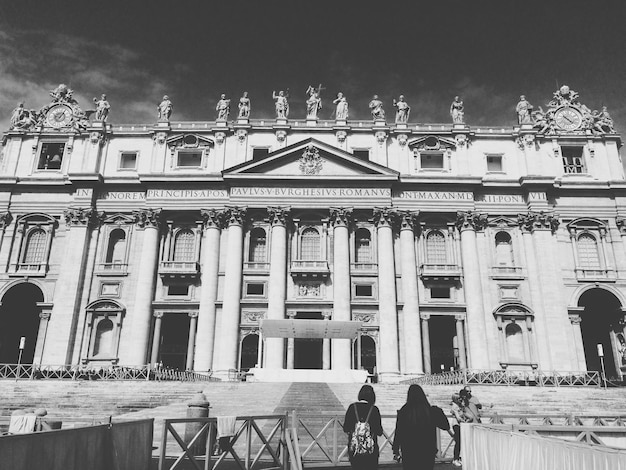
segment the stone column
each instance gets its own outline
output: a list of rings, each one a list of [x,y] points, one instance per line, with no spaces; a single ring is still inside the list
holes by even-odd
[[[227,209],[228,238],[224,285],[228,287],[224,290],[220,329],[217,333],[216,350],[218,351],[214,367],[216,375],[220,378],[228,378],[228,370],[237,368],[237,358],[240,320],[240,301],[242,284],[243,262],[243,230],[246,208],[232,207]]]
[[[377,227],[378,255],[378,279],[379,321],[379,335],[381,346],[381,354],[378,373],[382,380],[399,377],[398,319],[397,321],[397,304],[395,274],[395,265],[393,245],[392,219],[394,214],[388,207],[374,210],[374,221]]]
[[[270,263],[268,305],[267,319],[285,319],[285,308],[287,277],[287,221],[289,213],[289,208],[269,207],[268,212],[271,229]],[[283,338],[266,338],[266,368],[284,369],[285,357],[285,342]]]
[[[401,248],[402,288],[404,305],[403,312],[404,326],[405,374],[424,374],[423,365],[418,296],[418,288],[417,269],[414,231],[416,214],[405,212],[400,215],[400,240]]]
[[[322,370],[329,370],[331,366],[331,343],[329,338],[323,338],[322,347]],[[324,311],[323,316],[324,320],[330,320],[330,314]]]
[[[332,277],[333,287],[333,320],[346,321],[351,321],[351,289],[348,228],[351,218],[352,209],[344,208],[331,208],[331,223],[334,228],[333,258],[333,273]],[[332,339],[332,362],[331,366],[333,370],[343,370],[351,368],[351,339]]]
[[[465,318],[464,315],[455,315],[456,332],[458,349],[459,357],[459,365],[462,370],[467,368],[464,331],[463,322]]]
[[[151,355],[151,366],[159,362],[159,354],[161,335],[161,328],[162,324],[163,312],[155,312],[153,315],[155,319],[154,322],[154,327],[152,344]]]
[[[188,341],[188,347],[186,361],[186,370],[193,370],[194,357],[196,338],[196,332],[198,320],[198,312],[191,312],[188,314],[190,318],[190,323]]]
[[[70,208],[64,212],[67,230],[65,241],[66,251],[61,264],[55,290],[54,303],[48,326],[48,338],[43,353],[43,363],[61,365],[72,364],[74,358],[72,356],[82,295],[84,286],[85,272],[89,249],[90,229],[101,220],[102,214],[98,215],[92,208]]]
[[[423,352],[424,366],[424,370],[425,374],[431,374],[431,356],[430,349],[429,328],[429,324],[430,314],[421,314],[422,328],[421,327],[422,334]]]
[[[202,248],[202,271],[197,330],[198,340],[195,351],[194,370],[206,372],[213,368],[216,316],[216,305],[218,286],[219,260],[222,220],[225,212],[215,209],[208,209],[200,211],[204,222],[204,240]]]
[[[461,255],[463,266],[463,284],[466,302],[467,325],[468,331],[468,354],[468,367],[478,369],[490,369],[489,350],[487,342],[486,325],[482,290],[481,273],[479,267],[479,253],[476,241],[476,231],[485,228],[487,221],[487,215],[472,212],[458,212],[456,223],[458,229],[461,233]]]
[[[143,231],[143,237],[141,241],[141,249],[134,303],[134,310],[131,315],[130,321],[132,336],[126,338],[132,342],[127,359],[123,362],[127,365],[139,366],[146,364],[147,358],[152,312],[158,260],[160,231],[162,223],[161,209],[147,209],[135,212],[135,220],[139,229]]]

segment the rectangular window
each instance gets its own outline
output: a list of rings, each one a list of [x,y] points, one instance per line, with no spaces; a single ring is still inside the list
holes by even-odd
[[[38,170],[60,170],[65,147],[65,143],[43,143],[42,145],[37,167]]]
[[[451,298],[451,294],[450,289],[449,287],[434,287],[430,289],[431,293],[431,299],[449,299]]]
[[[487,158],[487,171],[490,172],[501,172],[503,171],[502,160],[502,156],[496,155],[488,155]]]
[[[269,154],[269,148],[253,148],[253,153],[252,158],[254,161],[259,160],[263,158]]]
[[[173,284],[168,286],[167,291],[167,295],[170,296],[188,296],[189,294],[189,287],[188,285],[180,284]]]
[[[247,283],[246,286],[246,295],[251,296],[264,296],[265,290],[265,284],[263,283]]]
[[[564,170],[565,174],[580,174],[585,173],[585,170],[583,156],[583,146],[561,146],[561,152]]]
[[[355,297],[372,297],[373,290],[372,289],[372,285],[366,284],[356,284],[355,287]]]
[[[177,162],[176,166],[182,168],[200,168],[202,163],[202,152],[198,151],[191,152],[187,151],[177,153]]]
[[[368,161],[369,159],[369,153],[370,153],[369,149],[354,149],[353,151],[353,155],[357,158],[364,161]]]
[[[119,170],[135,170],[137,162],[137,152],[122,152],[120,155]]]
[[[427,153],[420,155],[420,159],[421,169],[430,170],[444,170],[444,163],[443,154],[439,153]]]

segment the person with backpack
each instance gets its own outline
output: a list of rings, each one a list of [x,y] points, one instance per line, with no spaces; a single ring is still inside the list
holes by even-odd
[[[354,470],[375,470],[378,465],[379,456],[378,437],[383,434],[380,411],[375,405],[376,396],[372,385],[363,385],[358,394],[358,401],[349,405],[344,420],[343,429],[348,435],[348,454],[351,466]]]
[[[393,446],[394,460],[402,460],[403,470],[433,470],[437,449],[436,427],[449,432],[450,425],[442,409],[436,406],[431,406],[421,386],[413,384],[408,388],[407,403],[398,411]]]

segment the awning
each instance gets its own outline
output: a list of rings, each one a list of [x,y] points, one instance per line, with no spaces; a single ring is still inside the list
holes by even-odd
[[[265,319],[260,322],[261,333],[265,337],[290,338],[338,338],[351,339],[356,338],[361,327],[362,323],[358,321],[346,321],[303,319]]]

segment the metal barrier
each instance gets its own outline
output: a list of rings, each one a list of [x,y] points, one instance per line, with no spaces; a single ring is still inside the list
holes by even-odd
[[[235,434],[224,442],[217,440],[217,418],[165,419],[164,423],[160,448],[158,470],[184,468],[186,460],[197,470],[216,468],[227,461],[234,461],[241,470],[250,470],[257,466],[287,469],[288,462],[287,435],[287,415],[267,415],[263,416],[242,416],[236,418]],[[181,437],[182,432],[195,425],[198,430],[191,436]],[[170,467],[167,462],[167,458],[176,458]],[[167,439],[171,434],[174,442]],[[218,444],[222,450],[215,451]],[[180,425],[185,425],[183,430]]]
[[[408,384],[433,385],[461,385],[465,384],[496,385],[531,385],[560,387],[561,386],[602,386],[602,381],[600,373],[596,371],[547,371],[534,370],[524,371],[502,370],[482,370],[467,369],[433,374],[429,374],[401,382]]]
[[[172,381],[220,381],[210,375],[191,371],[184,371],[159,367],[155,368],[147,365],[133,367],[112,365],[103,367],[91,367],[79,365],[44,365],[22,364],[0,364],[0,379],[50,379],[73,380],[141,380]]]

